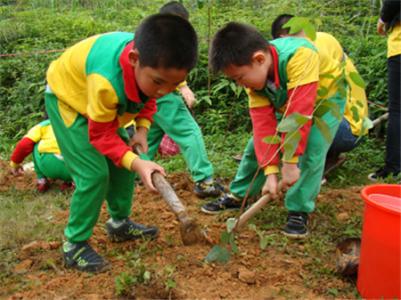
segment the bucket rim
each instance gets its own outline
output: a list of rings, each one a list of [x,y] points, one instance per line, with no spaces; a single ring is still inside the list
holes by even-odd
[[[398,195],[395,196],[397,197],[401,197],[401,185],[397,184],[373,184],[371,185],[365,186],[361,191],[361,196],[365,203],[365,204],[370,205],[381,210],[388,212],[397,216],[401,216],[401,212],[398,212],[391,209],[390,208],[378,205],[378,204],[370,199],[369,200],[369,195],[377,193],[384,193],[378,191],[383,188],[397,192],[397,188],[398,190]],[[389,195],[393,196],[393,194],[386,194]]]

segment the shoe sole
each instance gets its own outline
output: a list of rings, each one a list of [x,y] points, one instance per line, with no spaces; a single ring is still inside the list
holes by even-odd
[[[306,234],[291,234],[284,231],[282,231],[282,234],[290,238],[295,239],[303,239],[307,237],[308,237],[309,233],[309,232],[304,233]]]
[[[127,241],[132,241],[142,239],[148,239],[153,240],[157,239],[159,235],[159,230],[156,234],[152,235],[140,235],[135,237],[129,238],[122,238],[112,234],[107,233],[108,237],[111,242],[119,243]]]
[[[91,268],[87,269],[80,268],[79,266],[75,264],[73,265],[68,265],[64,260],[64,267],[68,269],[73,269],[81,272],[85,272],[94,274],[101,273],[105,272],[111,269],[111,264],[107,262],[105,265],[98,267]]]
[[[202,207],[201,208],[201,212],[206,213],[204,214],[215,215],[225,212],[230,211],[235,211],[240,209],[238,208],[230,208],[218,211],[211,211],[207,210]]]

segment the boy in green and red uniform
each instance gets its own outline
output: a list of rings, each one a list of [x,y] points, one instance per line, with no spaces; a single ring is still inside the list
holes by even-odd
[[[153,159],[156,154],[163,137],[165,133],[179,146],[195,184],[194,192],[197,196],[202,198],[219,196],[224,188],[213,179],[214,171],[211,162],[209,161],[201,130],[186,106],[183,100],[183,98],[190,109],[195,102],[195,96],[185,81],[178,86],[177,90],[161,98],[157,99],[157,111],[154,117],[154,121],[149,129],[148,138],[149,150],[147,154],[150,159]],[[164,5],[159,11],[159,13],[176,15],[188,20],[189,14],[185,7],[180,3],[176,1],[171,1]]]
[[[65,182],[60,187],[61,191],[73,186],[71,177],[66,168],[63,157],[61,156],[60,151],[49,120],[46,120],[41,122],[29,130],[27,134],[18,142],[11,156],[10,160],[11,172],[17,176],[23,173],[22,162],[29,154],[33,153],[33,157],[34,169],[37,176],[37,190],[40,192],[46,192],[49,188],[49,184],[48,179],[60,179]]]
[[[328,99],[339,107],[339,113],[343,114],[345,101],[338,93],[335,79],[342,73],[338,63],[332,61],[326,66],[319,66],[319,54],[314,46],[306,39],[294,38],[284,38],[273,41],[269,44],[257,30],[247,25],[232,22],[228,24],[215,35],[209,57],[212,68],[216,71],[222,71],[229,77],[248,89],[250,111],[253,127],[253,138],[249,141],[237,173],[230,186],[230,193],[213,202],[207,204],[202,207],[203,212],[212,214],[227,209],[238,209],[241,204],[241,198],[245,197],[249,188],[249,196],[268,193],[275,197],[279,194],[278,176],[280,163],[278,154],[279,145],[275,144],[269,145],[263,142],[263,138],[277,134],[277,123],[276,113],[283,114],[285,118],[294,113],[299,113],[311,119],[315,106],[321,101]],[[330,145],[315,124],[310,120],[299,129],[301,138],[293,157],[281,162],[281,185],[284,191],[288,189],[285,198],[285,205],[289,212],[286,225],[282,232],[291,237],[305,237],[308,233],[307,226],[308,214],[314,210],[315,200],[319,192],[327,151]],[[339,125],[339,120],[329,111],[322,117],[333,137]],[[323,87],[327,89],[327,99],[318,98],[317,89]],[[259,165],[262,170],[256,176],[252,186],[250,186]],[[320,76],[324,74],[332,74],[334,78],[327,76]]]
[[[368,116],[368,106],[366,94],[364,88],[357,85],[350,77],[350,73],[357,73],[357,70],[352,61],[345,53],[340,43],[331,34],[323,32],[316,32],[316,39],[312,42],[316,47],[318,51],[327,53],[327,55],[322,56],[321,59],[327,58],[336,60],[340,63],[345,63],[345,73],[348,86],[347,93],[347,99],[345,107],[344,117],[340,124],[339,128],[327,155],[326,168],[336,163],[339,159],[340,153],[348,152],[355,148],[361,140],[361,137],[367,134],[368,130],[363,125],[364,121]],[[272,35],[274,39],[291,36],[306,38],[306,34],[302,31],[289,35],[289,28],[282,28],[294,15],[284,14],[277,17],[272,24]],[[353,117],[356,112],[357,117]],[[324,61],[320,64],[326,64]]]
[[[133,196],[135,172],[139,174],[146,187],[155,191],[150,175],[156,171],[164,173],[163,168],[153,162],[142,159],[132,152],[131,145],[139,144],[146,153],[147,149],[147,132],[156,109],[156,99],[175,90],[178,84],[184,81],[189,71],[195,66],[197,57],[197,36],[191,24],[179,17],[168,15],[153,15],[143,21],[135,33],[116,32],[97,35],[86,39],[66,50],[64,54],[50,65],[47,74],[48,87],[45,94],[46,108],[67,167],[73,177],[76,187],[71,203],[69,221],[64,233],[67,240],[63,248],[65,262],[67,266],[90,272],[104,271],[109,264],[89,246],[88,242],[98,218],[103,200],[106,199],[108,211],[111,217],[106,224],[107,233],[112,241],[122,241],[131,240],[144,236],[155,237],[159,231],[156,227],[137,224],[129,219]],[[130,141],[123,126],[133,119],[136,121],[136,133]]]

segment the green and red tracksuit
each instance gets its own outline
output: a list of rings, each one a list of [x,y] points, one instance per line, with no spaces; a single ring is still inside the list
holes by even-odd
[[[256,196],[261,190],[268,174],[278,173],[279,159],[278,149],[280,145],[271,145],[263,142],[264,137],[274,135],[278,125],[276,114],[284,114],[288,116],[294,113],[311,116],[315,107],[322,99],[317,96],[317,89],[327,89],[326,96],[340,107],[341,115],[344,111],[345,100],[339,96],[334,78],[338,78],[342,71],[339,63],[331,59],[324,53],[318,53],[315,47],[306,39],[294,37],[288,37],[272,41],[270,48],[272,55],[274,67],[274,82],[268,81],[266,87],[261,91],[248,90],[250,111],[253,127],[253,136],[246,147],[242,160],[236,175],[230,186],[230,190],[234,195],[244,198],[259,165],[263,170],[257,176],[250,190],[250,196]],[[287,163],[298,163],[301,173],[300,179],[286,192],[285,205],[289,211],[310,213],[314,208],[314,201],[320,190],[321,180],[324,168],[326,154],[330,144],[324,138],[316,125],[309,121],[300,128],[301,139],[293,157]],[[322,117],[328,126],[333,138],[341,122],[329,112]],[[285,134],[281,134],[283,141]]]
[[[134,118],[138,126],[149,127],[156,109],[156,99],[148,99],[138,89],[133,69],[129,62],[128,54],[133,46],[133,33],[114,32],[93,36],[78,43],[65,51],[60,58],[52,62],[47,73],[48,88],[45,94],[46,109],[51,120],[56,137],[67,167],[75,183],[76,188],[72,197],[68,224],[65,230],[65,237],[71,242],[86,241],[91,235],[98,218],[103,200],[107,199],[108,211],[113,219],[120,220],[129,216],[131,211],[135,174],[130,171],[132,161],[137,157],[128,145],[128,136],[122,127]]]
[[[12,168],[17,168],[29,154],[33,153],[34,168],[38,178],[60,179],[64,181],[72,181],[71,177],[66,168],[63,157],[60,155],[60,151],[49,120],[45,120],[33,127],[28,132],[17,144],[10,158],[10,164]]]
[[[154,116],[154,120],[148,133],[148,143],[149,147],[148,154],[149,159],[153,159],[156,154],[164,134],[167,134],[172,140],[178,144],[189,169],[192,177],[195,182],[204,180],[213,176],[213,167],[208,158],[201,130],[186,106],[181,96],[178,92],[174,92],[157,99],[157,112]]]

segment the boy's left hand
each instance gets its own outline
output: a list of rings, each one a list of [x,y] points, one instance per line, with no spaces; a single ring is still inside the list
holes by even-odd
[[[144,127],[138,127],[136,130],[136,132],[130,141],[130,146],[133,147],[137,144],[140,145],[141,148],[144,153],[146,153],[148,152],[147,133],[148,129]]]
[[[281,185],[282,183],[281,188],[283,191],[287,191],[292,185],[296,183],[296,182],[300,177],[300,170],[297,165],[298,164],[292,163],[283,163],[282,169],[281,170],[282,176]]]

